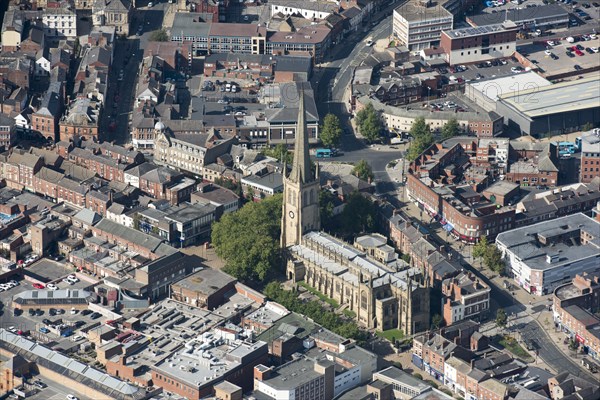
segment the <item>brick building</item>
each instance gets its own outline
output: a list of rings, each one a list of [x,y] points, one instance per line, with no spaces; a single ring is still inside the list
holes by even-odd
[[[579,181],[585,183],[591,182],[596,177],[600,175],[600,128],[596,128],[586,133],[582,134],[580,172],[580,177]]]
[[[101,104],[88,98],[78,98],[70,105],[64,117],[60,119],[59,128],[59,141],[71,141],[78,142],[79,140],[100,141],[99,130],[99,120]]]
[[[444,52],[446,61],[451,65],[467,63],[471,63],[511,57],[516,50],[516,41],[518,28],[513,21],[506,21],[500,24],[483,26],[475,28],[471,27],[452,30],[441,31],[440,47]]]
[[[209,268],[205,268],[171,285],[170,294],[173,299],[193,306],[212,310],[221,305],[225,301],[224,294],[234,289],[236,283],[236,279],[220,271]]]
[[[490,305],[490,287],[474,275],[461,273],[452,278],[442,281],[442,313],[443,319],[446,325],[450,325],[456,322],[464,319],[481,320],[485,319],[489,313]]]

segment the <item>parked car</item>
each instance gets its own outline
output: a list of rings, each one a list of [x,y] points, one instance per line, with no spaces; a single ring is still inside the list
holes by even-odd
[[[52,325],[52,321],[50,319],[44,318],[42,321],[43,324],[48,325]]]
[[[83,316],[87,315],[92,314],[92,311],[88,309],[83,310],[81,311],[81,315],[85,315]]]
[[[31,309],[28,309],[29,316],[35,316],[35,310],[30,308]]]
[[[40,316],[44,314],[44,311],[38,308],[38,309],[35,310],[35,314],[36,316]]]
[[[90,316],[91,319],[96,319],[101,317],[101,314],[97,312],[93,312]]]
[[[76,282],[73,282],[66,278],[65,277],[62,281],[70,285],[72,285]]]
[[[44,289],[45,287],[45,285],[38,283],[34,283],[32,286],[37,289]]]
[[[48,311],[49,315],[53,316],[56,315],[56,309],[52,308],[51,307]]]
[[[41,381],[39,380],[37,380],[33,382],[33,386],[34,385],[40,389],[43,389],[47,387],[47,385]]]
[[[46,334],[50,332],[48,328],[44,327],[40,327],[39,330],[42,333]]]
[[[581,66],[576,64],[575,66],[574,64],[574,69],[578,71],[583,69]]]
[[[48,290],[52,290],[53,291],[58,290],[58,288],[55,284],[49,283],[51,284],[47,284],[46,287]]]

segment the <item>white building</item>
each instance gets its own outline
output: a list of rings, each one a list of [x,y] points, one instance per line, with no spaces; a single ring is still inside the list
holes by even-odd
[[[339,10],[339,6],[334,2],[324,1],[306,1],[302,2],[286,0],[276,0],[268,2],[271,6],[271,17],[277,14],[281,14],[287,16],[300,16],[306,19],[313,20],[322,20],[326,18],[334,12]]]
[[[393,13],[393,35],[404,45],[408,47],[410,51],[415,51],[439,45],[442,31],[453,29],[453,15],[438,3],[432,3],[428,0],[412,0],[395,9]]]
[[[46,39],[52,41],[56,41],[64,39],[70,39],[74,40],[77,36],[76,25],[76,15],[74,11],[64,7],[58,8],[48,8],[44,10],[42,18]]]
[[[496,237],[496,245],[501,251],[506,262],[506,270],[516,283],[532,294],[545,295],[552,292],[556,287],[569,282],[578,274],[595,269],[600,265],[600,222],[589,217],[582,213],[566,216],[501,233]]]

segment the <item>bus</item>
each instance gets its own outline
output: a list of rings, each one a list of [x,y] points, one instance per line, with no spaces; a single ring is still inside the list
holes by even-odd
[[[333,149],[328,149],[324,148],[322,149],[317,149],[316,152],[316,157],[319,158],[328,158],[335,157],[337,154],[337,150]]]
[[[564,157],[569,157],[574,154],[577,150],[577,145],[571,142],[559,142],[558,145],[559,156]]]

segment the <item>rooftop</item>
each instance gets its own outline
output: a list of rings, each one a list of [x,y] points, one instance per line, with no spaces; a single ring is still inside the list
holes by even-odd
[[[579,80],[567,81],[542,87],[530,86],[523,87],[531,87],[531,89],[508,92],[504,92],[498,96],[500,102],[504,103],[504,105],[526,115],[528,118],[535,118],[569,111],[574,109],[581,110],[598,108],[600,101],[600,74],[594,74],[593,76]],[[535,95],[536,101],[532,102],[523,99],[528,99],[531,95]]]
[[[565,266],[588,259],[600,258],[600,222],[593,219],[581,213],[571,215],[503,232],[498,235],[496,242],[504,247],[532,269],[543,270]],[[586,244],[581,244],[581,230],[592,236]]]
[[[173,284],[175,286],[194,291],[199,292],[207,296],[217,292],[229,284],[236,281],[236,279],[220,271],[209,268],[204,268]]]
[[[408,22],[422,23],[428,21],[433,21],[441,19],[450,19],[452,22],[453,15],[444,8],[440,2],[434,2],[428,7],[420,5],[418,0],[412,0],[399,7],[394,10],[394,13],[397,13],[403,17]]]
[[[182,349],[177,351],[167,358],[161,361],[152,367],[155,370],[193,387],[211,386],[223,380],[223,376],[267,354],[267,343],[260,341],[251,344],[237,340],[229,345],[222,343],[210,333],[206,333],[187,343]]]
[[[517,27],[515,23],[509,20],[499,24],[488,25],[484,26],[463,28],[446,31],[443,32],[448,36],[452,38],[462,38],[478,36],[486,34],[492,34],[506,31],[516,29]]]

